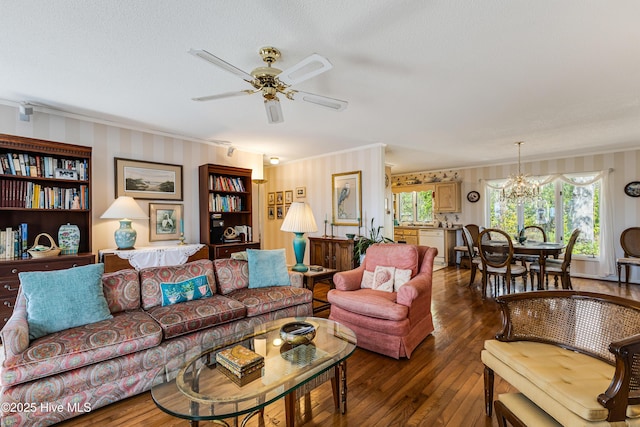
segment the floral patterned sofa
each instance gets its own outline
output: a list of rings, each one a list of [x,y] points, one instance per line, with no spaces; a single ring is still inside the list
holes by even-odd
[[[5,356],[0,372],[0,406],[3,426],[51,425],[150,389],[157,374],[164,371],[168,377],[175,375],[186,359],[194,356],[204,349],[232,343],[246,330],[264,322],[285,317],[312,315],[312,292],[304,288],[301,273],[289,273],[291,286],[277,286],[249,288],[249,268],[246,261],[223,259],[213,261],[201,260],[179,266],[146,268],[139,271],[129,269],[102,275],[102,289],[112,318],[56,332],[30,340],[27,316],[27,302],[21,288],[13,314],[2,331]],[[161,283],[182,281],[205,275],[211,289],[204,298],[162,306]]]

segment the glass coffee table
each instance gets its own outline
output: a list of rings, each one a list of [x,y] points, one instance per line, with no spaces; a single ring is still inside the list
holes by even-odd
[[[205,350],[185,362],[177,374],[166,369],[156,376],[151,392],[153,400],[160,409],[173,416],[190,420],[192,426],[197,426],[199,421],[212,420],[223,425],[230,425],[223,419],[234,418],[236,423],[239,416],[244,416],[242,427],[256,413],[262,417],[264,407],[280,398],[285,397],[286,427],[294,427],[296,400],[327,380],[331,380],[335,407],[343,413],[347,410],[347,376],[346,361],[356,348],[356,337],[352,330],[334,321],[322,318],[305,317],[280,319],[262,324],[240,336],[232,344]],[[215,355],[222,350],[239,344],[263,356],[264,362],[260,377],[241,386],[232,381],[222,370],[217,368]],[[294,346],[284,343],[280,336],[280,329],[285,324],[300,321],[310,323],[316,327],[316,336],[310,343]]]

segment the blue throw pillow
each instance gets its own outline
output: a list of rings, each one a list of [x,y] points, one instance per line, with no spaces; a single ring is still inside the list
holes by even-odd
[[[285,249],[267,250],[247,249],[249,277],[248,289],[273,286],[290,286],[290,280],[286,264]]]
[[[61,270],[37,272],[20,272],[19,276],[22,292],[26,298],[27,318],[29,329],[29,336],[31,340],[59,331],[112,318],[103,292],[102,279],[105,264],[90,264],[90,265]]]
[[[160,285],[162,296],[162,306],[166,306],[182,302],[190,301],[212,296],[212,294],[206,274],[176,283],[161,283]]]

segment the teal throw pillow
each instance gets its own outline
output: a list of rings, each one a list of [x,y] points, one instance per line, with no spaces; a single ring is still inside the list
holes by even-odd
[[[161,283],[160,285],[162,296],[162,306],[166,306],[178,303],[209,297],[213,296],[212,295],[207,276],[203,275],[175,283]]]
[[[100,263],[77,267],[64,270],[19,273],[21,288],[26,300],[29,335],[31,340],[59,331],[112,318],[104,294],[101,280],[105,265]]]
[[[290,280],[286,264],[285,249],[266,250],[247,249],[249,277],[249,289],[273,286],[290,286]]]

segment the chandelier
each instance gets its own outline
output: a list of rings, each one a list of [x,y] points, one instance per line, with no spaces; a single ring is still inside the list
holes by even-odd
[[[509,177],[502,190],[500,199],[504,202],[513,202],[519,205],[523,204],[526,202],[533,202],[537,200],[539,195],[539,185],[537,181],[527,179],[527,175],[521,173],[520,149],[523,142],[521,141],[515,143],[518,147],[518,173]]]

